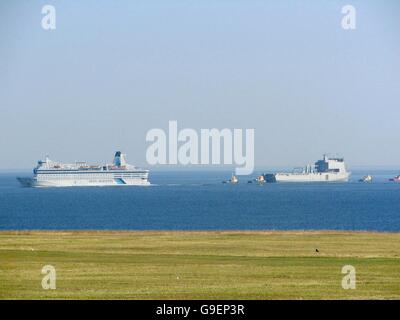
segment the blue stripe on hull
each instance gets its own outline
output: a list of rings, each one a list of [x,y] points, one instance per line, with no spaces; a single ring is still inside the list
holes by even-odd
[[[123,179],[119,178],[114,179],[114,181],[119,185],[125,185],[126,183]]]

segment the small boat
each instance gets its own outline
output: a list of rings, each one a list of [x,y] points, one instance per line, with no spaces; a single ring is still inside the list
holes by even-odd
[[[222,181],[222,183],[227,184],[227,183],[232,184],[236,184],[238,183],[238,179],[233,173],[231,179]]]
[[[261,184],[265,183],[265,180],[264,175],[259,175],[261,176],[256,176],[258,177],[254,180],[258,183]]]
[[[358,181],[361,182],[372,182],[373,179],[371,175],[367,175],[363,177]]]
[[[238,182],[238,178],[234,175],[232,175],[231,179],[228,181],[233,184],[239,183]]]
[[[390,181],[396,182],[400,182],[400,175],[397,176],[389,180]]]

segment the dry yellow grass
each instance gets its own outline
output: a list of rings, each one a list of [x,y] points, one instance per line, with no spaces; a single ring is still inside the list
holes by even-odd
[[[29,232],[0,232],[0,299],[49,299],[196,299],[400,299],[400,233],[335,232],[331,231],[301,232],[226,231],[220,232],[158,232],[84,231],[80,232],[56,231],[33,231]],[[357,289],[344,291],[341,286],[341,267],[348,264],[353,265],[357,273]],[[57,270],[57,290],[43,290],[41,286],[42,266],[52,264]]]

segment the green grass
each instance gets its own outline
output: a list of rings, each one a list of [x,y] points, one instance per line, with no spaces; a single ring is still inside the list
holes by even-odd
[[[304,232],[108,232],[94,232],[0,232],[0,299],[218,299],[400,299],[400,233]],[[344,291],[341,286],[341,267],[347,264],[353,265],[356,269],[357,289]],[[43,290],[41,286],[42,266],[52,264],[57,270],[57,290]]]

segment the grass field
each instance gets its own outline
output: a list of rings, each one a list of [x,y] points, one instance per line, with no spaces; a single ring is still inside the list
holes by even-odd
[[[400,234],[382,233],[318,232],[130,232],[94,232],[0,232],[0,299],[188,299],[384,299],[400,299]],[[57,273],[57,290],[44,290],[41,285],[42,277],[41,270],[44,265],[54,265]],[[340,269],[348,263],[356,268],[356,290],[343,290],[341,284],[343,275]]]

